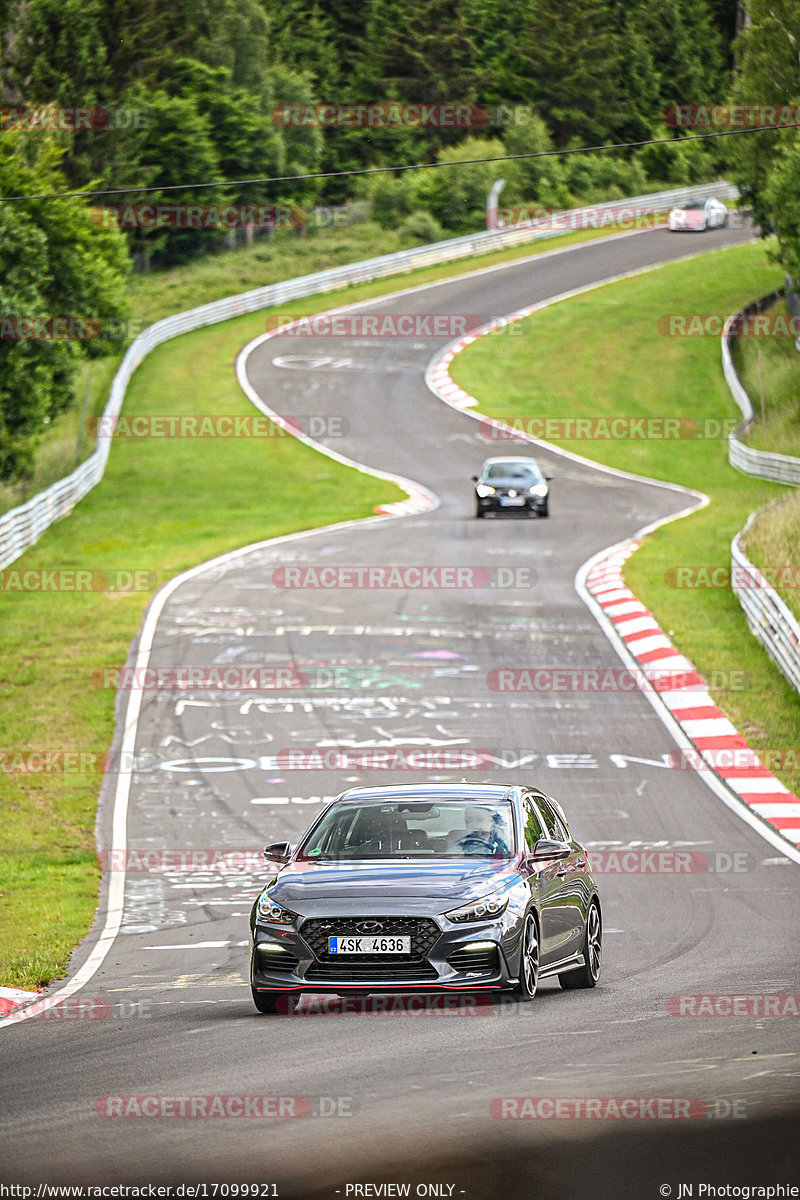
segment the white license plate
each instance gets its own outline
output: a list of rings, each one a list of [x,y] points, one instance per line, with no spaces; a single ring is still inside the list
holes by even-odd
[[[385,936],[330,936],[328,940],[328,954],[411,954],[411,941],[410,936],[401,937]]]
[[[526,502],[524,497],[501,497],[499,502],[501,506],[523,506]]]

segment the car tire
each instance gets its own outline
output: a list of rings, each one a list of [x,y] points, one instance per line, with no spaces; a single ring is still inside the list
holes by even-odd
[[[523,927],[519,980],[514,989],[513,995],[515,999],[521,1002],[531,1002],[535,997],[538,985],[540,957],[540,945],[539,928],[536,918],[532,912],[528,912]]]
[[[539,511],[539,516],[545,518],[549,517],[549,502],[546,501]]]
[[[592,901],[587,918],[584,934],[584,964],[580,969],[559,974],[560,986],[565,989],[592,988],[596,986],[600,976],[602,961],[602,925],[599,908],[597,901]]]
[[[728,228],[729,224],[730,216],[728,212],[726,212],[723,217],[721,224],[721,228]]]
[[[475,515],[476,519],[482,519],[485,515],[485,510],[480,504],[476,504]]]
[[[251,986],[253,1002],[259,1013],[266,1015],[291,1014],[296,1004],[296,997],[288,993],[260,992],[255,988]]]

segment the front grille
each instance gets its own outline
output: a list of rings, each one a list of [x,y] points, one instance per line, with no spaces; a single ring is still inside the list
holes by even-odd
[[[299,960],[296,955],[281,947],[270,948],[261,950],[257,945],[258,957],[257,961],[260,969],[267,971],[294,972],[299,964]]]
[[[439,976],[436,970],[426,959],[442,932],[432,918],[393,916],[373,917],[355,916],[348,917],[314,918],[306,920],[300,929],[300,933],[313,952],[317,961],[310,966],[304,977],[309,980],[401,981],[415,979],[435,979]],[[370,928],[369,935],[394,936],[410,936],[412,953],[399,955],[330,955],[327,949],[328,937],[359,933],[358,924],[363,921],[380,922],[381,929]]]
[[[380,923],[381,929],[369,928],[368,934],[392,937],[411,936],[411,956],[418,959],[426,957],[440,936],[440,928],[433,919],[401,916],[355,916],[350,917],[310,918],[303,923],[299,932],[319,960],[325,961],[329,958],[327,950],[328,937],[359,933],[358,924],[365,921]],[[410,958],[406,954],[392,957],[399,961]]]
[[[474,949],[466,947],[456,951],[448,957],[447,962],[455,971],[496,971],[498,967],[497,947]]]
[[[434,980],[438,978],[438,972],[430,963],[419,960],[409,961],[408,956],[393,955],[390,962],[385,956],[379,959],[375,956],[360,955],[343,957],[339,961],[337,956],[324,962],[313,963],[308,969],[305,976],[305,980],[321,982],[328,981],[382,982],[387,983],[414,980]]]

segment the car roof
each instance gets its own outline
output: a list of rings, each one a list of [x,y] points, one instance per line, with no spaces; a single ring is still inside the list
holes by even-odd
[[[464,782],[459,784],[393,785],[355,787],[348,790],[335,799],[340,800],[384,801],[389,800],[427,800],[434,799],[438,802],[472,800],[499,801],[505,799],[512,799],[514,795],[523,789],[518,785],[485,784]]]
[[[508,455],[488,458],[485,460],[484,465],[509,462],[510,463],[525,463],[534,462],[538,464],[536,459],[531,456],[516,456]]]

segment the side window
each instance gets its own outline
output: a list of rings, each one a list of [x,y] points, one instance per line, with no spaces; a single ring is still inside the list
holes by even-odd
[[[570,841],[570,836],[564,824],[553,808],[544,797],[537,797],[538,805],[547,833],[547,837],[558,841],[565,842]]]
[[[525,823],[525,838],[528,849],[533,850],[537,841],[544,837],[545,835],[539,814],[533,801],[530,797],[525,797],[523,803],[523,816]]]

